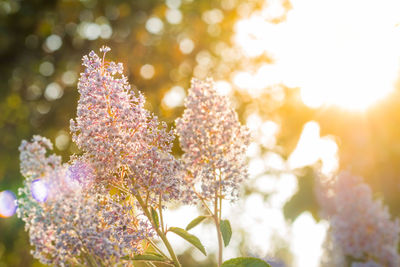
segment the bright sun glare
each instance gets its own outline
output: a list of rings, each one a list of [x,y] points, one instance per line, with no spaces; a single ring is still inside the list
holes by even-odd
[[[270,65],[270,78],[263,73],[266,80],[254,79],[250,73],[245,76],[241,73],[236,74],[248,78],[248,83],[252,84],[256,80],[261,87],[271,86],[271,80],[275,83],[282,83],[290,87],[299,87],[301,91],[301,98],[306,105],[315,108],[325,105],[333,105],[352,110],[363,110],[385,97],[393,90],[398,76],[400,52],[400,35],[399,18],[400,1],[394,0],[386,0],[382,1],[374,0],[338,0],[334,1],[324,0],[291,0],[292,8],[288,13],[285,21],[277,24],[269,22],[273,15],[268,7],[259,13],[240,21],[236,25],[235,41],[249,57],[254,57],[266,53],[274,58],[274,64]],[[238,85],[236,81],[247,82],[234,77],[234,82]]]
[[[308,107],[335,106],[354,111],[363,111],[378,101],[386,97],[394,90],[399,71],[400,47],[400,15],[399,17],[400,1],[394,0],[291,0],[292,9],[288,13],[285,20],[279,23],[271,23],[275,19],[282,17],[284,13],[281,0],[269,0],[261,11],[237,22],[236,27],[235,42],[248,57],[257,57],[266,54],[273,58],[273,64],[263,63],[253,72],[245,70],[234,73],[232,81],[241,90],[246,90],[251,97],[256,98],[266,90],[270,91],[282,84],[292,88],[300,88],[301,99]],[[298,143],[288,161],[288,168],[293,169],[314,163],[320,159],[322,163],[322,172],[328,175],[338,168],[338,147],[333,138],[326,136],[321,137],[319,126],[316,122],[308,122],[304,128]],[[315,222],[310,214],[304,213],[294,221],[291,231],[290,243],[294,258],[293,267],[317,266],[322,252],[322,244],[328,227],[326,222]],[[272,225],[280,221],[282,205],[277,214],[271,215],[264,225],[264,229],[273,229]],[[250,173],[256,173],[263,160],[256,157],[250,164]],[[250,116],[247,120],[249,127],[254,131],[250,125],[255,116]],[[262,125],[259,118],[254,125]],[[285,231],[284,225],[279,231]],[[279,189],[277,195],[283,193]],[[268,244],[264,241],[264,249]]]

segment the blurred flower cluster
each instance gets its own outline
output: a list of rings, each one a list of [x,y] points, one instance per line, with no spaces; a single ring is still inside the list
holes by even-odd
[[[388,210],[381,201],[374,199],[370,187],[365,183],[361,177],[351,175],[349,172],[343,171],[333,180],[319,181],[317,188],[317,197],[322,208],[323,216],[330,221],[330,237],[332,257],[337,267],[349,260],[355,266],[387,266],[392,267],[399,266],[400,262],[400,257],[397,250],[397,246],[399,241],[399,220],[392,220]]]

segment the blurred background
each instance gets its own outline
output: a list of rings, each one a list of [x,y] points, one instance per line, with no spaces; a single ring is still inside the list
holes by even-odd
[[[325,0],[168,0],[164,1],[144,0],[0,0],[0,192],[8,190],[16,194],[23,181],[19,171],[18,146],[22,140],[38,134],[48,137],[55,143],[55,150],[66,162],[77,149],[69,136],[69,120],[74,117],[78,97],[77,88],[82,56],[105,45],[111,48],[108,58],[123,63],[130,83],[145,94],[148,108],[172,127],[176,118],[182,114],[183,102],[191,77],[213,77],[219,92],[231,98],[242,122],[251,129],[253,140],[248,151],[250,179],[243,186],[242,198],[236,203],[225,205],[224,216],[230,218],[234,232],[230,246],[225,251],[225,258],[248,255],[265,259],[277,266],[319,266],[328,223],[320,218],[314,192],[315,173],[331,176],[339,170],[347,170],[364,177],[376,197],[383,200],[394,217],[400,215],[400,99],[398,78],[400,52],[399,1]],[[30,245],[21,220],[3,211],[0,215],[0,266],[41,266],[30,254]],[[216,255],[205,257],[176,240],[184,266],[212,266]],[[168,225],[184,226],[198,214],[196,207],[183,207],[166,213]],[[206,225],[194,229],[208,250],[217,251],[212,226]],[[180,154],[177,144],[175,154]]]

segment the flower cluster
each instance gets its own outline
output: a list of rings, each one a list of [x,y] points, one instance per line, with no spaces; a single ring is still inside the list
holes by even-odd
[[[325,215],[331,222],[331,235],[333,246],[339,248],[343,256],[353,259],[355,262],[373,260],[361,266],[399,266],[400,262],[400,257],[397,251],[397,246],[399,239],[399,225],[398,221],[392,221],[389,213],[386,207],[379,201],[373,199],[370,187],[364,183],[361,177],[353,176],[347,172],[343,172],[338,175],[333,183],[319,183],[320,194],[319,200]],[[322,199],[321,195],[326,195]]]
[[[53,146],[48,139],[35,136],[31,142],[24,141],[20,146],[21,156],[21,169],[26,178],[24,187],[19,189],[18,216],[24,220],[26,229],[29,233],[31,243],[35,248],[33,255],[43,263],[60,266],[82,265],[89,266],[105,265],[110,266],[119,262],[122,256],[142,252],[141,241],[151,235],[152,232],[143,216],[135,212],[131,205],[121,199],[116,195],[112,196],[106,193],[101,194],[99,188],[95,192],[86,188],[79,180],[89,174],[88,167],[84,168],[85,163],[74,161],[73,165],[61,164],[60,158],[54,155],[46,156],[46,151]],[[39,180],[42,186],[35,186]]]
[[[123,72],[122,64],[104,61],[109,48],[103,46],[101,58],[93,52],[83,58],[84,71],[81,75],[78,86],[80,97],[78,102],[77,117],[70,125],[73,140],[84,153],[72,156],[68,164],[62,164],[60,156],[47,155],[47,150],[52,149],[52,143],[46,138],[34,136],[32,142],[23,141],[20,147],[21,171],[26,178],[24,186],[20,191],[18,215],[23,219],[29,232],[31,244],[35,247],[34,256],[44,263],[60,266],[82,265],[89,266],[114,266],[123,263],[126,256],[137,257],[150,245],[161,254],[152,257],[159,257],[166,263],[181,266],[166,236],[168,231],[163,221],[162,212],[166,202],[174,200],[189,203],[198,197],[204,200],[215,199],[215,214],[211,213],[217,226],[219,247],[219,266],[222,262],[222,235],[220,229],[222,199],[235,199],[240,182],[246,178],[245,152],[249,141],[249,134],[246,128],[240,125],[235,111],[230,107],[228,98],[218,95],[210,79],[203,82],[193,80],[183,117],[177,121],[177,129],[184,154],[182,160],[176,159],[171,152],[175,133],[144,108],[144,95],[132,91]],[[173,227],[171,231],[177,233],[197,247],[205,254],[205,250],[198,240],[187,233],[182,234],[183,229]],[[151,239],[156,233],[168,250],[169,256],[165,255]]]
[[[103,48],[104,56],[101,58],[92,51],[88,56],[83,56],[83,65],[87,68],[81,75],[78,86],[80,97],[78,104],[76,120],[71,120],[71,131],[73,135],[73,141],[86,153],[82,156],[95,167],[98,173],[97,178],[108,184],[119,184],[135,193],[142,192],[151,193],[146,196],[153,202],[160,197],[166,200],[177,199],[181,196],[181,180],[178,175],[182,168],[180,162],[171,155],[172,143],[175,137],[172,131],[168,131],[165,123],[160,123],[157,118],[144,108],[145,99],[141,93],[136,94],[131,90],[126,77],[122,74],[123,70],[122,63],[105,62],[105,55],[109,48]]]
[[[243,180],[248,177],[245,159],[245,154],[249,141],[249,134],[247,129],[240,124],[236,113],[231,106],[227,96],[223,96],[218,94],[211,79],[203,81],[193,79],[185,104],[185,110],[183,116],[176,121],[176,130],[179,136],[180,143],[181,147],[184,152],[183,159],[185,165],[185,169],[188,170],[187,182],[191,187],[196,189],[204,199],[209,200],[214,198],[216,194],[231,200],[237,198],[238,187]]]
[[[46,173],[52,170],[61,165],[61,157],[53,154],[46,157],[47,149],[53,150],[53,146],[50,140],[44,137],[36,135],[32,137],[32,142],[28,142],[23,140],[19,148],[20,154],[20,166],[21,174],[26,178],[26,182],[30,182],[41,177]]]

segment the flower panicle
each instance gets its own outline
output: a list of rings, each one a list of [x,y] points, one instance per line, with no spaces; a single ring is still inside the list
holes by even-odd
[[[355,259],[365,260],[370,258],[374,259],[383,266],[399,266],[400,262],[400,257],[397,251],[397,245],[399,241],[399,220],[392,220],[388,210],[381,201],[373,199],[371,188],[363,181],[362,177],[354,176],[347,172],[343,171],[337,176],[335,181],[328,183],[318,183],[319,202],[324,212],[323,215],[330,220],[332,240],[334,247],[341,248],[340,252],[345,256],[349,256]]]
[[[182,117],[176,120],[176,130],[184,154],[182,159],[188,172],[187,179],[192,188],[197,187],[202,197],[209,200],[213,198],[219,189],[224,197],[232,200],[237,198],[239,184],[248,178],[245,156],[250,137],[248,129],[240,124],[238,117],[231,105],[228,97],[219,95],[216,90],[212,79],[207,79],[204,81],[193,79],[189,91],[188,96],[185,102],[185,109]],[[196,199],[196,196],[187,196],[191,199]]]
[[[23,141],[20,147],[23,173],[26,177],[25,186],[19,189],[20,195],[18,202],[18,215],[25,223],[25,229],[29,232],[30,242],[34,247],[33,256],[45,264],[61,266],[79,265],[89,265],[94,263],[88,260],[88,256],[92,257],[91,261],[104,265],[111,266],[119,262],[122,256],[143,253],[142,241],[153,235],[153,230],[147,219],[135,210],[131,203],[126,201],[118,195],[110,195],[106,189],[102,187],[95,188],[92,182],[96,174],[88,162],[83,162],[84,158],[74,157],[69,164],[61,164],[58,157],[54,165],[54,155],[46,157],[46,148],[52,148],[52,144],[48,139],[35,135],[31,142]],[[31,165],[38,159],[41,165],[40,179],[31,180],[36,176],[39,165]],[[42,181],[41,187],[35,188],[36,181]],[[48,194],[44,198],[42,194]]]
[[[104,57],[109,48],[104,47],[100,50],[104,53],[102,60],[96,53],[92,52],[82,58],[85,70],[81,75],[78,86],[80,96],[77,109],[77,118],[71,121],[70,127],[73,140],[84,153],[83,157],[100,173],[97,177],[104,184],[122,184],[131,192],[143,192],[153,204],[161,196],[165,199],[177,199],[182,195],[180,191],[181,183],[180,179],[181,163],[170,154],[175,136],[173,131],[168,131],[166,123],[160,123],[157,117],[144,108],[145,99],[140,92],[136,93],[132,91],[126,77],[122,74],[123,68],[122,63],[105,62]],[[120,176],[123,169],[124,176]]]

